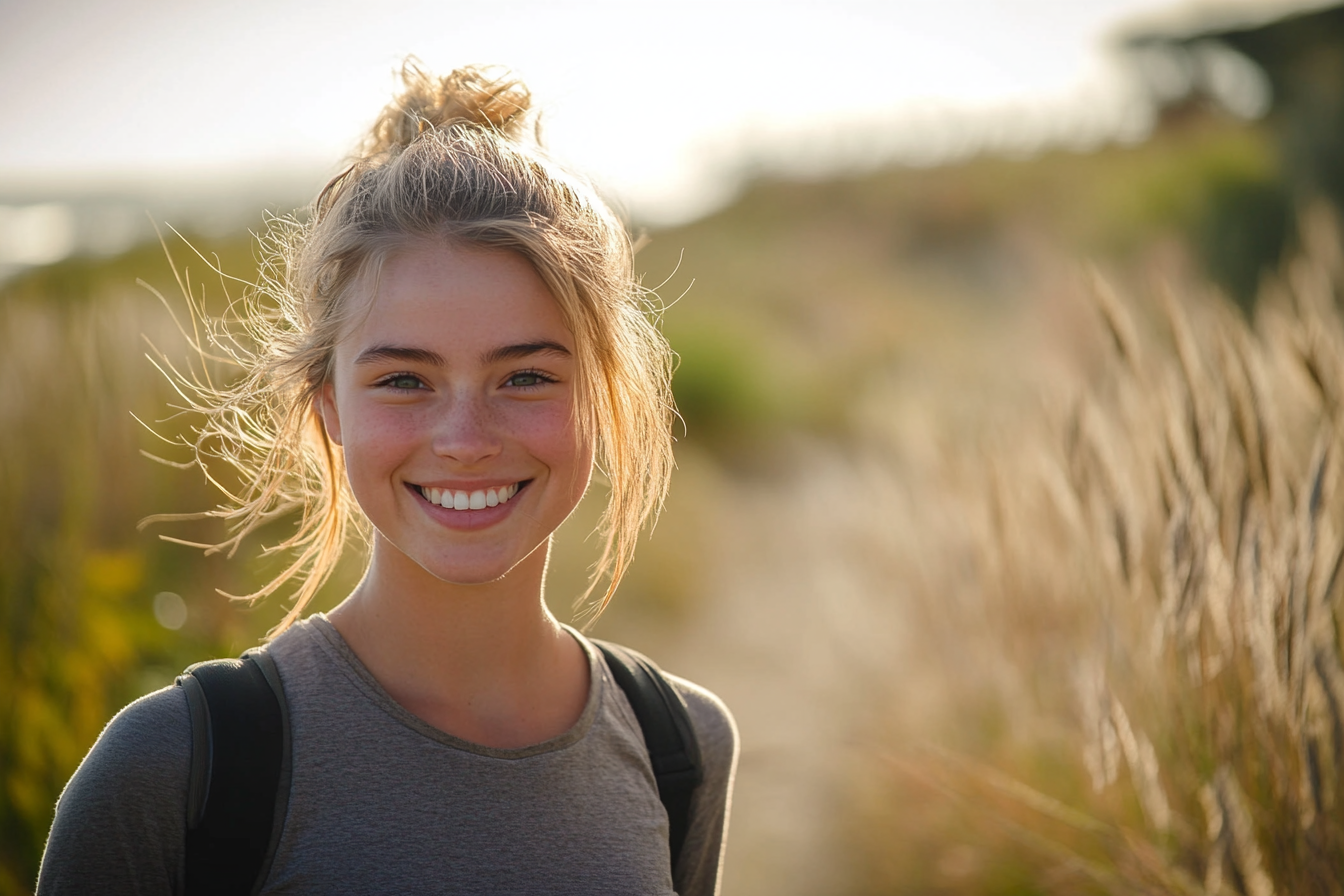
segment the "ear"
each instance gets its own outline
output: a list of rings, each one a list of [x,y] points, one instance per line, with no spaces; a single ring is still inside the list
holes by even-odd
[[[320,419],[329,440],[339,446],[343,444],[340,423],[335,399],[334,384],[328,381],[321,388],[313,400],[313,408]]]

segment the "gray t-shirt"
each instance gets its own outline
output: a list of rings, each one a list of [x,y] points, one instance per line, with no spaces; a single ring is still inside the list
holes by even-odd
[[[671,894],[667,824],[642,737],[631,707],[593,646],[575,632],[590,660],[591,682],[586,707],[574,727],[554,739],[523,749],[494,749],[459,740],[425,723],[391,700],[325,617],[317,615],[292,627],[270,645],[289,704],[292,745],[292,777],[288,808],[263,894],[332,893]],[[41,869],[38,894],[110,893],[181,894],[191,730],[185,694],[176,687],[154,692],[124,708],[108,725],[60,797]],[[672,678],[688,705],[705,764],[705,780],[692,801],[691,823],[674,890],[684,896],[717,893],[737,747],[736,729],[728,710],[713,694],[688,682]]]

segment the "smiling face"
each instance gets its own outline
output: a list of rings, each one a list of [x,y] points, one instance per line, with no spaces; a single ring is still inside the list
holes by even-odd
[[[335,347],[331,377],[317,400],[329,437],[343,448],[348,478],[356,500],[375,528],[374,565],[421,569],[441,581],[470,585],[498,580],[536,552],[574,508],[587,487],[594,455],[578,434],[575,345],[554,298],[528,262],[514,252],[418,242],[387,258],[368,311]],[[542,553],[533,562],[538,580],[545,561]]]

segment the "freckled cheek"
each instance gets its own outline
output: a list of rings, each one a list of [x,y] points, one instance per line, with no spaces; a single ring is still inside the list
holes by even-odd
[[[347,464],[361,457],[370,460],[383,459],[394,460],[412,451],[428,437],[427,420],[423,415],[388,412],[392,409],[374,407],[352,417],[344,435]]]
[[[531,409],[523,408],[508,422],[508,427],[514,437],[532,454],[554,468],[572,468],[576,479],[587,482],[592,464],[592,452],[590,447],[579,441],[577,422],[568,406],[546,405]]]

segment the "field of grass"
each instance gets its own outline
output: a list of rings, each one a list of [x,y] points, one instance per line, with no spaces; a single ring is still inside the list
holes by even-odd
[[[889,671],[888,710],[867,733],[871,748],[852,787],[856,811],[850,831],[862,857],[855,893],[1340,893],[1344,813],[1338,797],[1344,750],[1344,654],[1340,646],[1341,564],[1344,560],[1339,451],[1344,393],[1344,327],[1338,306],[1344,275],[1338,228],[1324,215],[1312,223],[1306,252],[1266,286],[1252,324],[1221,299],[1189,290],[1141,301],[1117,298],[1103,283],[1092,286],[1094,325],[1084,336],[1091,366],[1053,390],[1039,409],[998,425],[922,469],[890,473],[925,483],[908,507],[938,522],[868,555],[907,584],[902,657]]]
[[[726,697],[745,740],[724,889],[729,893],[1338,893],[1339,803],[1334,794],[1344,740],[1336,607],[1340,548],[1337,436],[1344,402],[1338,239],[1322,222],[1308,256],[1272,285],[1252,324],[1210,290],[1192,255],[1222,184],[1265,178],[1273,163],[1262,134],[1212,129],[1089,156],[974,161],[953,169],[882,171],[826,183],[756,183],[727,209],[686,227],[653,233],[637,264],[669,305],[664,327],[683,360],[674,385],[686,421],[669,505],[596,633],[627,641]],[[216,501],[199,473],[146,459],[187,460],[135,419],[170,437],[192,422],[170,410],[175,396],[144,354],[183,358],[186,344],[149,284],[182,310],[162,248],[149,244],[112,260],[68,260],[0,287],[0,751],[0,894],[28,892],[59,788],[117,707],[206,655],[232,655],[254,643],[283,613],[277,602],[249,608],[217,595],[252,591],[279,560],[205,555],[155,536],[220,541],[210,521],[137,530],[148,514],[209,509]],[[591,499],[558,534],[547,598],[564,619],[594,557]],[[229,287],[180,241],[168,245],[190,288],[218,310]],[[256,269],[249,238],[191,240],[243,281]],[[329,608],[359,573],[355,557],[314,604]],[[1087,279],[1082,259],[1094,260],[1117,287],[1117,298]]]

